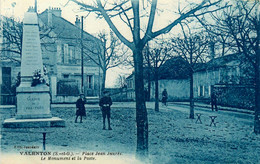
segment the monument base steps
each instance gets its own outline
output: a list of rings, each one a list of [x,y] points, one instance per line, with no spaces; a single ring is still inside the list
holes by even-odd
[[[6,119],[3,123],[3,127],[6,128],[34,128],[51,127],[65,127],[65,121],[57,117],[51,117],[53,118],[30,119],[18,119],[14,118]]]

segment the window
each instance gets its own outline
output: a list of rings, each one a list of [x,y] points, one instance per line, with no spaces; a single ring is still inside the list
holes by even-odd
[[[69,78],[69,74],[63,74],[63,78]]]
[[[61,45],[58,44],[57,47],[57,62],[60,63],[63,61],[62,50]]]
[[[75,55],[75,59],[78,60],[76,61],[81,60],[81,51],[75,47],[74,49]]]
[[[205,94],[205,87],[203,86],[198,86],[198,97],[206,95]]]
[[[93,87],[93,75],[87,75],[87,87],[88,89],[92,89]]]
[[[64,63],[67,63],[65,64],[69,63],[69,51],[68,44],[64,44],[64,48],[63,46],[64,52]]]
[[[205,86],[202,86],[202,95],[204,98],[205,94]]]
[[[69,59],[70,63],[74,63],[75,59],[75,48],[73,46],[69,46]]]

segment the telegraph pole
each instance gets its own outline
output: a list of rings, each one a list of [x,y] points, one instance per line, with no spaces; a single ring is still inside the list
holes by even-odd
[[[81,16],[81,77],[82,75],[81,80],[81,92],[85,93],[84,92],[84,58],[83,53],[84,55],[83,50],[83,16]]]

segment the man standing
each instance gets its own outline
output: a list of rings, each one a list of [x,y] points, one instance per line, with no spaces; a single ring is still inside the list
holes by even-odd
[[[112,129],[110,125],[110,109],[111,111],[110,107],[112,104],[112,100],[110,96],[107,94],[110,92],[106,91],[105,91],[103,92],[104,96],[100,99],[99,104],[99,105],[101,108],[103,119],[103,130],[107,129],[106,128],[105,123],[105,119],[107,116],[108,126],[108,130],[112,130]]]
[[[211,97],[211,103],[212,111],[214,111],[214,105],[215,107],[215,111],[218,111],[217,104],[217,99],[216,92],[213,90]]]
[[[82,116],[86,116],[85,105],[86,101],[85,100],[84,94],[80,94],[80,98],[77,100],[76,105],[77,110],[76,111],[76,116],[75,123],[77,123],[78,116],[80,116],[80,123],[82,123]]]
[[[164,89],[164,91],[162,93],[162,103],[166,106],[167,106],[167,102],[168,94],[166,89]]]

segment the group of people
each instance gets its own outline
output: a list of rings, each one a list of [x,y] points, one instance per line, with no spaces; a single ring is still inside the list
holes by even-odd
[[[212,111],[218,111],[217,104],[217,95],[215,90],[214,89],[211,95],[211,107]],[[167,106],[167,104],[168,94],[166,89],[164,89],[162,93],[162,104],[166,106]]]
[[[99,105],[102,112],[103,122],[103,130],[107,129],[106,128],[106,127],[105,121],[107,117],[108,126],[108,130],[112,130],[110,123],[111,112],[111,108],[110,107],[112,104],[112,100],[110,96],[108,91],[104,91],[103,93],[103,97],[99,100]],[[80,98],[77,100],[76,105],[76,114],[75,123],[77,123],[78,118],[80,115],[80,123],[82,123],[82,117],[85,116],[86,116],[86,112],[85,108],[86,100],[84,96],[84,94],[80,94]],[[217,97],[215,91],[213,91],[211,97],[211,103],[212,111],[214,111],[214,107],[215,107],[215,111],[218,111],[217,104]],[[166,107],[167,105],[168,94],[166,89],[164,89],[162,93],[162,102]]]
[[[108,126],[108,130],[112,130],[110,123],[111,110],[110,106],[112,105],[112,100],[110,96],[108,91],[104,91],[103,93],[103,97],[99,100],[99,105],[101,109],[102,113],[103,121],[103,130],[107,129],[106,128],[105,123],[106,118],[107,118]],[[86,100],[84,96],[84,94],[80,94],[80,98],[77,100],[76,105],[76,115],[75,122],[76,124],[79,116],[80,118],[80,123],[82,123],[82,117],[85,116],[86,116],[86,112],[85,108]]]

